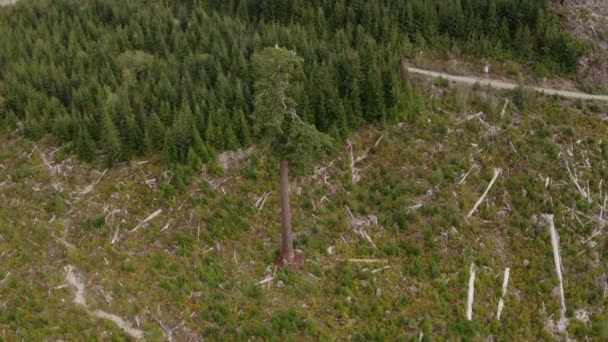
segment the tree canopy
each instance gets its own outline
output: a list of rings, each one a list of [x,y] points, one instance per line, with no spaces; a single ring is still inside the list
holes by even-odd
[[[290,165],[295,166],[294,171],[304,172],[311,167],[313,157],[318,155],[325,147],[330,145],[330,140],[328,136],[318,131],[315,126],[302,120],[297,113],[297,106],[294,100],[289,95],[292,85],[292,77],[295,71],[299,69],[303,60],[293,51],[276,47],[274,48],[266,48],[252,56],[253,69],[256,76],[253,121],[254,131],[261,139],[267,149],[280,160],[286,160]]]
[[[416,111],[414,96],[406,76],[401,70],[402,59],[424,48],[445,51],[459,50],[474,56],[525,61],[541,64],[548,70],[567,73],[575,69],[580,48],[572,38],[561,30],[556,16],[547,10],[546,0],[414,0],[398,1],[294,0],[201,0],[171,1],[23,0],[16,5],[0,9],[0,125],[4,128],[22,120],[27,136],[35,140],[49,133],[84,160],[93,160],[98,150],[104,151],[108,164],[148,153],[162,153],[168,162],[177,163],[212,159],[215,151],[250,145],[253,131],[254,89],[255,76],[249,62],[254,51],[277,44],[295,52],[304,59],[293,78],[289,97],[297,104],[299,118],[339,141],[365,122],[390,122]],[[296,126],[288,133],[294,136],[307,135],[310,127]]]

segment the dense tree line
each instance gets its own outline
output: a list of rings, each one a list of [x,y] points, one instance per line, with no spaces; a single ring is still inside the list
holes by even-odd
[[[49,133],[71,148],[85,161],[93,161],[101,150],[108,164],[147,153],[160,153],[171,163],[197,163],[212,160],[215,151],[240,147],[252,143],[253,80],[249,56],[264,47],[278,45],[295,51],[305,60],[291,90],[301,118],[334,137],[341,138],[366,121],[390,121],[405,113],[415,111],[418,101],[400,68],[402,58],[421,48],[450,49],[457,47],[468,54],[497,58],[516,58],[541,63],[550,70],[568,73],[574,70],[580,51],[576,42],[560,30],[556,16],[547,11],[545,0],[256,0],[186,0],[182,1],[102,0],[25,0],[16,6],[0,9],[0,126],[9,126],[21,121],[28,136],[35,139]]]

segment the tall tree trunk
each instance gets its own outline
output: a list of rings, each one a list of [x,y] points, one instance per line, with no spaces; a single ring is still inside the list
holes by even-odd
[[[280,162],[280,195],[281,211],[282,233],[282,237],[281,258],[289,265],[294,259],[294,251],[292,241],[292,233],[291,220],[289,196],[288,169],[288,163],[285,159]]]

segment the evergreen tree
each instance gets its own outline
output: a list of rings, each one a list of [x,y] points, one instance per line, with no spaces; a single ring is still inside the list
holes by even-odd
[[[79,131],[78,136],[76,143],[76,152],[80,160],[87,162],[93,162],[95,159],[95,152],[96,150],[95,143],[91,137],[90,133],[89,133],[88,129],[80,127]]]
[[[165,135],[163,143],[163,149],[162,153],[163,159],[166,163],[170,164],[174,163],[178,161],[177,150],[174,136],[172,131],[170,128],[165,131]]]
[[[122,159],[122,148],[120,140],[118,131],[115,126],[108,112],[104,112],[102,120],[102,125],[101,129],[102,131],[102,145],[106,155],[105,158],[105,164],[109,167],[113,166],[117,162]]]
[[[253,67],[256,74],[255,93],[254,128],[255,132],[262,140],[267,151],[280,160],[281,210],[282,232],[282,241],[281,252],[277,260],[277,265],[299,267],[303,262],[303,257],[294,252],[292,240],[291,219],[289,196],[288,169],[290,164],[300,171],[309,170],[312,166],[313,160],[319,157],[318,153],[323,151],[323,147],[329,144],[328,137],[317,131],[315,127],[302,121],[296,113],[296,103],[289,96],[293,71],[300,66],[302,60],[295,52],[281,48],[266,48],[253,55],[252,60]]]
[[[156,113],[153,113],[150,118],[147,124],[146,132],[147,142],[147,146],[150,151],[160,151],[162,150],[165,133],[165,129],[159,117]]]

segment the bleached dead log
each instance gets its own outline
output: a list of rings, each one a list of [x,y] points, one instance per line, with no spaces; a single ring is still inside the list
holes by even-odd
[[[475,271],[475,267],[474,263],[471,263],[470,268],[470,275],[468,285],[467,303],[466,312],[466,316],[467,320],[471,321],[472,319],[472,308],[474,297],[474,293]]]
[[[386,269],[388,269],[391,267],[387,265],[388,266],[385,266],[381,268],[375,269],[370,272],[373,274],[375,274]]]
[[[465,120],[468,121],[472,120],[473,119],[478,119],[484,114],[483,111],[481,111],[475,114],[471,114],[466,116]]]
[[[603,231],[599,230],[597,231],[596,231],[588,238],[581,242],[581,244],[585,244],[591,240],[595,237],[602,233],[602,232]]]
[[[351,173],[351,177],[352,183],[356,183],[359,181],[360,177],[358,171],[358,170],[355,166],[355,159],[354,155],[353,146],[349,140],[347,140],[350,150],[351,164],[350,162]]]
[[[502,109],[501,114],[500,113],[501,118],[504,117],[505,112],[508,104],[509,103],[509,99],[505,99],[505,102]]]
[[[384,135],[381,135],[377,140],[373,146],[372,145],[372,149],[375,149],[379,144],[382,140]]]
[[[259,285],[263,285],[273,280],[274,279],[273,275],[268,275],[267,277],[262,280],[257,283]]]
[[[418,203],[418,204],[413,205],[407,208],[408,212],[416,211],[417,210],[421,208],[422,207],[422,203]]]
[[[349,145],[351,161],[351,170],[352,180],[353,184],[358,182],[361,178],[360,175],[359,170],[356,166],[356,164],[362,161],[367,158],[369,152],[377,147],[383,139],[383,135],[381,135],[376,141],[372,147],[367,149],[363,154],[356,158],[354,156],[354,151],[352,143],[347,139],[347,144]]]
[[[565,299],[564,292],[563,284],[562,267],[561,257],[559,249],[559,237],[556,231],[554,221],[554,215],[550,214],[543,214],[543,216],[547,222],[550,231],[551,241],[553,252],[555,270],[557,277],[559,281],[559,293],[561,308],[561,313],[562,317],[565,317],[566,309]]]
[[[256,201],[254,204],[254,208],[256,208],[257,209],[264,197],[265,197],[266,193],[263,193]]]
[[[458,185],[462,184],[466,179],[475,166],[476,165],[472,165],[471,167],[462,178],[459,182]]]
[[[354,263],[387,263],[388,261],[384,259],[362,259],[353,258],[349,259],[341,259],[342,261]]]
[[[588,203],[590,204],[592,203],[592,199],[590,195],[587,190],[586,190],[582,187],[581,186],[578,181],[578,177],[576,175],[576,169],[574,169],[574,173],[570,168],[569,166],[566,162],[566,166],[569,176],[569,177],[583,198],[587,199]]]
[[[155,213],[150,214],[147,218],[142,221],[140,221],[138,225],[132,230],[129,232],[134,232],[138,229],[143,225],[147,223],[158,216],[162,213],[162,209],[159,209],[154,212]]]
[[[54,236],[55,239],[63,245],[69,250],[74,250],[77,248],[74,245],[68,242],[64,239],[56,236]]]
[[[608,200],[608,195],[605,195],[603,205],[600,210],[599,219],[600,229],[601,229],[605,226],[605,222],[603,219],[603,214],[606,209],[606,205]]]
[[[111,245],[112,245],[118,241],[119,231],[120,233],[120,227],[117,227],[112,235],[111,242],[110,240]]]
[[[495,168],[494,171],[494,175],[488,186],[481,197],[479,199],[471,210],[467,215],[467,217],[471,217],[478,207],[483,201],[491,188],[498,177],[502,171],[503,170],[499,168]]]
[[[164,231],[169,228],[170,225],[172,221],[172,219],[169,219],[167,223],[163,227],[161,230],[161,232]]]
[[[105,169],[102,173],[97,179],[96,181],[88,185],[82,190],[80,191],[80,195],[85,195],[93,191],[94,187],[99,183],[103,176],[107,173],[108,169]]]
[[[172,333],[174,329],[170,329],[159,319],[156,316],[152,315],[152,316],[159,325],[161,328],[164,336],[167,340],[169,342],[173,342],[173,338]]]
[[[10,270],[5,276],[4,279],[3,278],[0,282],[0,286],[3,286],[6,281],[11,274]]]
[[[358,163],[366,159],[370,151],[376,148],[382,140],[383,139],[383,135],[381,135],[376,141],[372,147],[365,150],[363,154],[355,159],[354,162],[357,163]]]
[[[500,320],[501,315],[504,305],[504,297],[505,297],[509,279],[510,268],[505,268],[504,273],[501,297],[498,305],[496,319]]]
[[[308,272],[308,276],[316,280],[321,280],[321,278],[317,276],[313,275],[315,274],[309,273]]]
[[[255,207],[258,211],[259,212],[262,210],[267,199],[270,194],[270,192],[266,192],[260,196],[254,205],[254,209]]]

